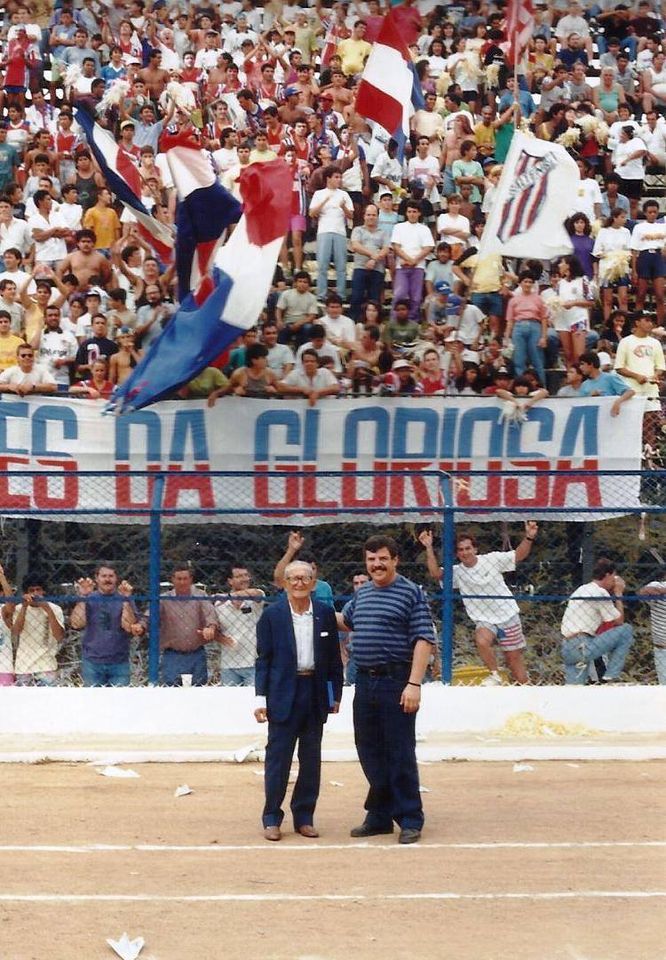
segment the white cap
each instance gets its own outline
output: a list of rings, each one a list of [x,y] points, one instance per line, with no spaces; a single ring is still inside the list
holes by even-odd
[[[612,366],[613,361],[610,355],[606,351],[598,352],[598,356],[600,367],[601,368],[608,366]]]

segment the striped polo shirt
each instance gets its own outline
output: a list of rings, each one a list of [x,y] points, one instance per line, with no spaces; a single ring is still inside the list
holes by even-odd
[[[362,585],[342,610],[345,623],[353,630],[354,660],[359,667],[369,667],[398,662],[411,662],[415,643],[420,639],[435,644],[433,624],[425,593],[422,588],[400,574],[389,586],[377,587],[370,581]]]
[[[660,647],[666,647],[666,595],[662,594],[644,598],[649,600],[650,617],[651,621],[652,640],[654,645]],[[648,583],[646,588],[659,588],[663,589],[666,585],[666,581],[657,581],[659,580]]]

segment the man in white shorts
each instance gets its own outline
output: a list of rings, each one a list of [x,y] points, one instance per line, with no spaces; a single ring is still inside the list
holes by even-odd
[[[466,612],[475,625],[475,639],[480,656],[491,675],[484,681],[484,685],[498,685],[502,683],[494,646],[496,641],[502,651],[506,664],[515,682],[523,684],[529,682],[523,654],[526,643],[521,623],[519,608],[502,574],[515,570],[517,565],[529,555],[538,531],[538,523],[528,520],[525,524],[525,536],[515,550],[478,555],[475,537],[468,533],[460,534],[456,541],[456,552],[460,563],[453,566],[453,585],[460,593]],[[420,533],[419,539],[426,549],[426,561],[431,576],[441,580],[442,570],[433,551],[432,533],[427,530]]]

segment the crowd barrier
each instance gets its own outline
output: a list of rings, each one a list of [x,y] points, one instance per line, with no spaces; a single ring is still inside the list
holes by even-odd
[[[5,598],[0,667],[5,682],[81,685],[81,630],[73,610],[86,601],[80,581],[93,577],[100,563],[114,568],[138,630],[127,636],[129,674],[123,681],[138,685],[172,682],[160,669],[166,614],[177,634],[181,607],[184,630],[192,630],[192,604],[198,608],[198,629],[214,625],[215,637],[204,645],[208,684],[251,683],[255,624],[263,606],[280,596],[273,574],[293,535],[297,537],[301,553],[316,558],[319,578],[329,584],[336,609],[342,609],[364,569],[363,544],[368,535],[382,531],[398,540],[401,572],[425,587],[439,639],[439,655],[430,666],[428,680],[474,684],[484,677],[473,625],[453,584],[457,534],[473,531],[479,554],[493,553],[520,608],[526,644],[525,662],[531,684],[563,684],[560,623],[570,592],[591,579],[594,562],[602,555],[612,559],[625,582],[626,617],[634,634],[624,673],[634,683],[657,683],[649,609],[666,601],[639,593],[642,586],[665,577],[666,477],[665,471],[554,469],[538,464],[513,470],[437,470],[315,471],[308,469],[249,471],[70,471],[0,472],[0,502],[4,571],[16,593]],[[47,599],[62,609],[63,636],[54,640],[44,616],[14,629],[25,580],[41,579]],[[525,521],[538,520],[539,529],[529,554],[510,572],[500,555],[522,542]],[[167,598],[173,567],[189,565],[199,594],[189,599]],[[269,491],[271,506],[241,508],[239,504],[259,482]],[[423,541],[431,537],[442,567],[441,578],[428,571]],[[79,503],[95,501],[95,507],[56,505],[67,484],[77,484]],[[299,506],[285,504],[290,486],[298,489]],[[110,495],[120,484],[128,495],[123,505]],[[201,505],[202,490],[212,491],[215,506]],[[503,596],[484,593],[484,604],[504,603]]]

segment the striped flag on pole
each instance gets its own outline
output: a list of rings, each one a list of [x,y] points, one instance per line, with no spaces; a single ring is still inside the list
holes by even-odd
[[[380,124],[398,143],[401,157],[409,134],[410,108],[417,109],[424,107],[423,93],[408,48],[391,14],[387,14],[368,59],[359,85],[356,106],[357,113]]]
[[[523,52],[527,47],[531,38],[535,23],[534,16],[534,0],[508,0],[507,10],[506,27],[509,44],[507,55],[507,62],[513,64],[519,61]]]

